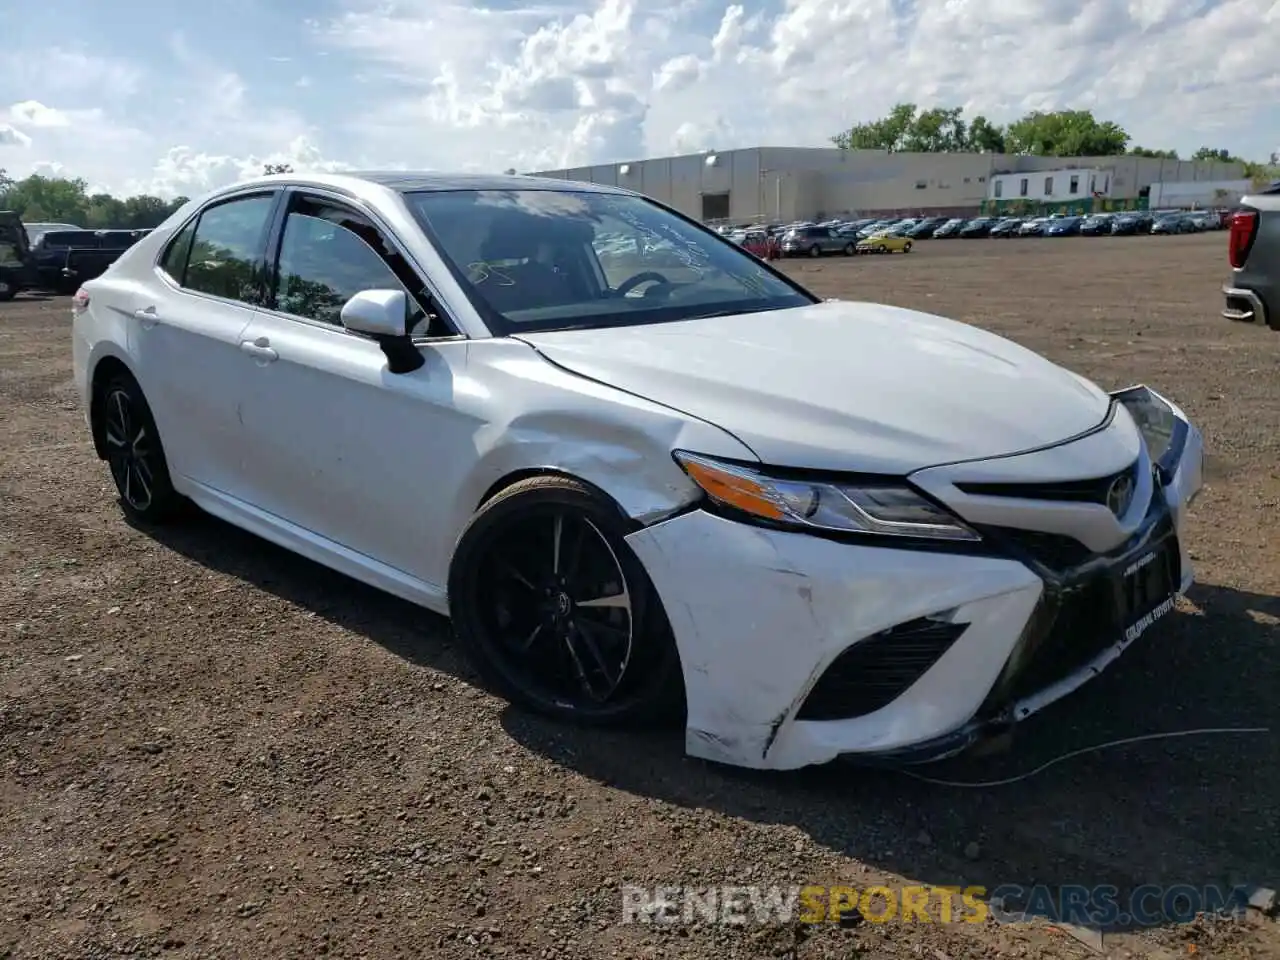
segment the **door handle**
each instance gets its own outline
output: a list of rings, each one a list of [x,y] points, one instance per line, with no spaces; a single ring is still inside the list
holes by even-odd
[[[257,339],[241,341],[240,350],[256,358],[260,365],[272,362],[278,359],[278,354],[271,346],[267,337],[258,337]]]
[[[143,330],[151,330],[159,321],[155,306],[151,306],[146,308],[135,310],[133,316],[139,321]]]

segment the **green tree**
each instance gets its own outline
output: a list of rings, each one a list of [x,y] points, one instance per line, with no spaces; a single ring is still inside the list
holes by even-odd
[[[33,175],[22,180],[16,181],[5,192],[5,206],[17,212],[26,219],[34,220],[29,211],[34,209],[41,213],[44,219],[83,225],[88,204],[86,193],[87,184],[83,180],[46,177],[41,175]]]
[[[1131,148],[1127,151],[1128,155],[1146,158],[1166,159],[1179,160],[1178,152],[1174,150],[1157,150],[1138,146]]]
[[[1130,139],[1126,131],[1115,122],[1098,120],[1090,111],[1068,110],[1030,113],[1002,128],[980,114],[967,123],[960,107],[938,107],[922,110],[912,103],[898,103],[882,118],[858,124],[831,138],[832,143],[843,149],[869,149],[934,153],[973,152],[1024,154],[1047,156],[1112,156],[1125,154]],[[1176,158],[1175,151],[1160,151],[1137,147],[1132,151],[1135,155]]]
[[[937,107],[921,110],[913,103],[901,103],[894,106],[886,117],[856,125],[830,139],[840,149],[868,149],[910,152],[943,153],[976,151],[999,152],[1003,146],[1003,132],[982,116],[975,117],[971,125],[966,122],[960,107]]]
[[[16,181],[0,170],[0,209],[15,211],[24,222],[65,222],[92,229],[142,229],[156,227],[188,200],[184,196],[170,200],[148,195],[119,198],[105,193],[87,194],[87,186],[84,180],[35,175]]]
[[[1044,156],[1112,156],[1124,154],[1130,138],[1126,131],[1113,121],[1098,121],[1090,111],[1066,110],[1050,112],[1035,111],[1009,124],[1006,130],[1006,147],[1010,153]]]
[[[942,153],[961,152],[969,149],[967,124],[962,118],[961,108],[935,108],[916,114],[907,128],[898,149],[913,152]]]
[[[992,153],[1006,153],[1006,139],[1004,129],[993,124],[984,115],[977,115],[969,125],[968,137],[969,149],[975,152]]]
[[[900,103],[893,107],[886,117],[866,123],[856,124],[848,130],[831,138],[834,145],[842,149],[863,149],[896,150],[901,149],[906,137],[916,118],[916,104]]]
[[[1202,146],[1192,155],[1191,160],[1227,163],[1244,163],[1245,161],[1238,157],[1231,154],[1229,150]]]

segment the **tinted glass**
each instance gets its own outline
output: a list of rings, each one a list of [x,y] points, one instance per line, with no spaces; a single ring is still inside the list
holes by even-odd
[[[185,270],[195,231],[195,223],[191,222],[172,239],[160,262],[161,268],[179,284],[183,283]]]
[[[205,210],[197,222],[183,285],[189,289],[229,299],[255,304],[260,301],[261,251],[268,219],[273,203],[273,196],[263,195],[229,201]]]
[[[101,248],[108,250],[119,251],[127,249],[135,243],[138,238],[132,231],[122,231],[120,232],[110,232],[100,235],[99,240]]]
[[[444,191],[407,194],[406,200],[428,235],[490,327],[498,333],[665,322],[724,312],[743,313],[807,305],[816,301],[767,269],[756,256],[636,195],[525,189],[507,191]]]
[[[342,306],[356,293],[367,290],[404,290],[403,286],[378,252],[352,230],[331,220],[294,211],[286,219],[279,257],[275,295],[276,310],[340,327]]]
[[[96,235],[91,231],[76,230],[78,231],[51,231],[44,233],[41,237],[42,247],[94,247],[98,246]]]

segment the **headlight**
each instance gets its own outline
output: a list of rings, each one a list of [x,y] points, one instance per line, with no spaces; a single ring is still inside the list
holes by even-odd
[[[1165,471],[1176,469],[1183,431],[1183,423],[1170,403],[1146,386],[1139,385],[1112,394],[1129,412],[1142,435],[1152,461]]]
[[[756,470],[677,450],[673,455],[686,473],[713,501],[751,517],[794,528],[954,541],[979,541],[979,534],[905,485],[889,483],[846,484],[774,478]]]

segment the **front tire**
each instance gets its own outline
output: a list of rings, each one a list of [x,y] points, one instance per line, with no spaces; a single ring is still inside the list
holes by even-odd
[[[903,253],[908,253],[912,250],[912,245],[911,241],[906,241],[903,247]]]
[[[809,255],[812,258],[817,258],[821,256],[821,248],[816,244],[810,248]]]
[[[457,637],[478,671],[508,699],[536,713],[583,725],[602,726],[675,719],[683,710],[683,686],[677,649],[660,601],[645,570],[624,540],[630,529],[627,520],[611,502],[583,482],[556,476],[541,476],[515,483],[484,504],[464,530],[451,564],[448,589],[451,616]]]
[[[94,429],[100,432],[109,468],[120,498],[121,509],[129,520],[140,524],[157,525],[173,519],[183,505],[183,498],[174,489],[155,421],[139,386],[132,377],[122,374],[113,377],[97,391],[94,404]]]

